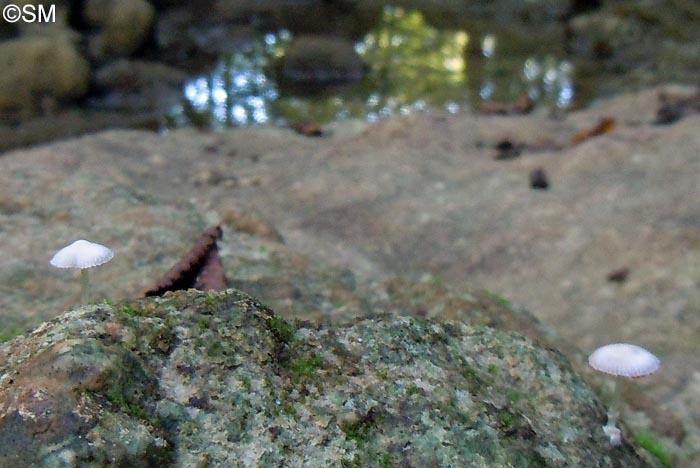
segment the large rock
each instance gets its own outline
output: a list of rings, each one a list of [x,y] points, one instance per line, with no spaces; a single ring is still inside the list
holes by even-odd
[[[566,43],[581,76],[594,71],[597,80],[593,83],[583,83],[596,89],[579,90],[587,94],[603,95],[625,89],[672,81],[691,83],[696,83],[697,70],[700,65],[700,35],[696,26],[700,18],[700,13],[695,2],[688,0],[681,0],[672,5],[660,0],[650,0],[643,3],[626,0],[614,3],[600,2],[599,9],[572,16],[567,23]]]
[[[152,5],[146,0],[90,0],[85,3],[83,15],[89,24],[98,28],[99,32],[91,39],[91,53],[98,58],[114,55],[121,56],[128,56],[139,48],[147,38],[153,23],[155,11]]]
[[[359,39],[375,26],[381,15],[384,4],[375,0],[343,0],[335,2],[329,2],[321,0],[307,0],[296,2],[289,2],[274,0],[216,0],[213,4],[210,14],[220,20],[224,20],[235,23],[249,22],[252,17],[257,22],[266,22],[277,27],[287,29],[295,35],[300,34],[327,35],[346,38]]]
[[[294,39],[285,51],[285,53],[274,66],[277,71],[281,85],[290,87],[303,93],[313,93],[327,86],[359,80],[366,74],[367,68],[356,52],[351,41],[330,36],[305,35]]]
[[[630,445],[613,449],[600,427],[605,418],[605,409],[559,353],[539,348],[521,336],[461,322],[432,322],[397,316],[382,316],[327,328],[285,321],[246,295],[231,290],[221,293],[184,292],[154,299],[80,307],[0,347],[0,464],[32,466],[173,466],[177,467],[290,466],[561,466],[640,467],[646,465]]]
[[[91,106],[95,109],[110,109],[136,115],[150,112],[157,113],[161,116],[167,114],[171,107],[181,101],[181,87],[187,77],[186,73],[181,70],[157,62],[122,59],[117,59],[96,70],[94,81],[95,88],[105,94],[92,99]]]
[[[38,36],[28,35],[0,42],[0,116],[7,118],[24,118],[29,117],[51,101],[82,97],[87,91],[90,78],[89,65],[78,51],[70,35],[57,34],[48,36]]]

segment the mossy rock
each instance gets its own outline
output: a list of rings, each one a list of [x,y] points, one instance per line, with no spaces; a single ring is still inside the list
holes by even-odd
[[[125,303],[92,305],[73,310],[0,347],[0,465],[5,466],[196,466],[385,466],[563,466],[637,467],[646,465],[630,443],[613,449],[601,429],[606,411],[560,353],[545,349],[514,333],[456,321],[439,322],[402,316],[379,316],[326,327],[284,320],[247,295],[234,290],[211,294],[193,290]]]

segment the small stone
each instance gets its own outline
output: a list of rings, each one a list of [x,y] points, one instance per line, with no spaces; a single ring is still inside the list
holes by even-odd
[[[543,168],[538,168],[533,170],[530,174],[530,184],[531,188],[541,190],[548,190],[550,183],[547,174]]]

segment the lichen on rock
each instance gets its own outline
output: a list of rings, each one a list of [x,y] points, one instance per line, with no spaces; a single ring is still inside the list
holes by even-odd
[[[581,466],[595,460],[596,466],[644,466],[631,444],[611,450],[600,428],[606,411],[560,353],[541,348],[518,334],[457,321],[428,321],[405,316],[382,315],[327,327],[284,320],[246,294],[233,290],[206,293],[191,290],[112,305],[104,304],[82,307],[65,314],[0,347],[0,465],[8,466],[21,460],[26,466],[277,466],[282,462],[290,466]]]

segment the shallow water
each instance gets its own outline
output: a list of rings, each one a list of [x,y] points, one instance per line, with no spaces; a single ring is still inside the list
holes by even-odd
[[[587,99],[578,93],[576,71],[565,55],[561,42],[544,36],[535,40],[531,47],[506,34],[475,34],[464,28],[437,28],[429,24],[421,12],[397,7],[385,7],[377,24],[354,44],[355,51],[367,66],[366,76],[351,83],[329,87],[318,93],[294,93],[281,87],[271,64],[284,53],[294,36],[287,29],[251,37],[245,47],[221,57],[210,72],[193,78],[185,84],[181,102],[172,109],[168,119],[171,126],[194,125],[211,128],[269,123],[287,125],[307,121],[323,123],[357,117],[371,121],[388,116],[432,109],[445,109],[450,112],[476,108],[491,102],[513,102],[527,94],[535,103],[554,109],[564,109],[584,104]]]

